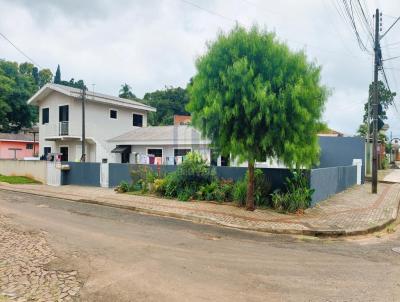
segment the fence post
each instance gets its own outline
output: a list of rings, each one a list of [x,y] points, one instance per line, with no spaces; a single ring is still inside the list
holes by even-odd
[[[353,159],[352,165],[355,166],[353,165],[357,166],[357,185],[361,185],[361,180],[362,182],[361,178],[362,166],[362,159]]]

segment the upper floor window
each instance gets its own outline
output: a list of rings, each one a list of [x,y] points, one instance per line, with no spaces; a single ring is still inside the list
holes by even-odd
[[[110,109],[110,118],[113,119],[117,119],[117,110]]]
[[[46,124],[49,123],[49,108],[42,108],[42,124]]]
[[[143,115],[137,114],[133,114],[133,126],[139,127],[143,127]]]

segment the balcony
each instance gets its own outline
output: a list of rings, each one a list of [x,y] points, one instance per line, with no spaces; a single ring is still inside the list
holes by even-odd
[[[61,121],[63,122],[59,122],[59,136],[68,136],[69,134],[69,122],[67,121]]]

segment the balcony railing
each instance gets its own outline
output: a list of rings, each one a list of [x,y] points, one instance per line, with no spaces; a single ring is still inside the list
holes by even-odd
[[[67,121],[61,121],[63,122],[59,122],[59,136],[64,136],[69,135],[69,122]]]

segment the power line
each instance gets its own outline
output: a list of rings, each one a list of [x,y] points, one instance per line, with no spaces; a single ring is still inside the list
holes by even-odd
[[[208,13],[222,18],[229,21],[236,23],[241,23],[239,21],[223,15],[217,12],[210,10],[199,5],[190,1],[186,0],[180,0],[183,2],[194,7],[195,7]]]
[[[19,52],[30,61],[35,65],[39,67],[41,68],[39,69],[43,69],[43,67],[37,63],[30,57],[18,47],[2,33],[0,31],[0,35],[7,41]]]

